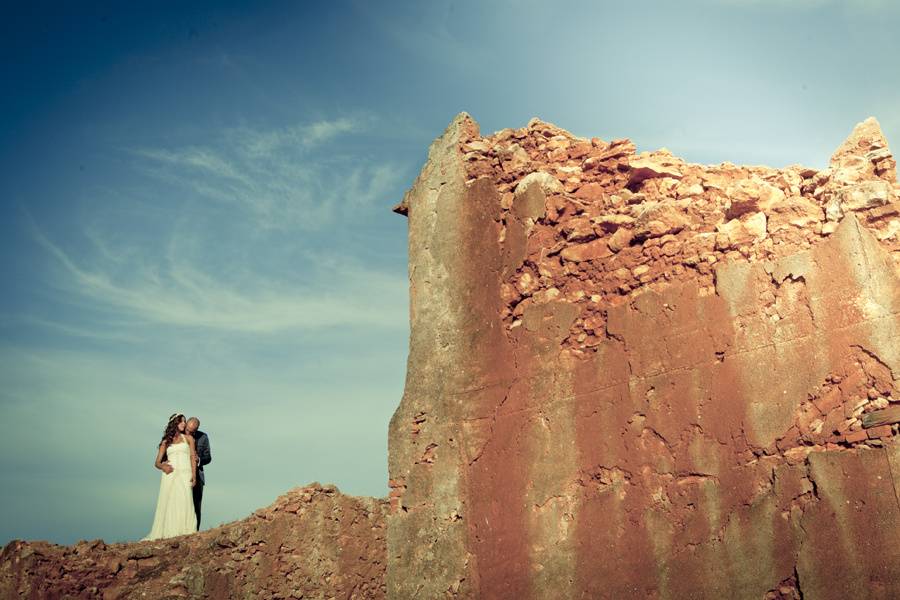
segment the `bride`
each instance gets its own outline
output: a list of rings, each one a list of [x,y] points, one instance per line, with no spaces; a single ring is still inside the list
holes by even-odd
[[[196,455],[193,437],[186,433],[186,422],[183,414],[175,414],[170,417],[160,444],[154,467],[163,471],[155,515],[151,531],[143,540],[152,540],[182,535],[195,532],[197,528],[196,515],[194,510],[192,490],[196,480]]]

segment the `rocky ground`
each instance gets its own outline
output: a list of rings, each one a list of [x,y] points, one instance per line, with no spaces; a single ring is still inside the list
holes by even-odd
[[[249,599],[326,598],[342,599],[383,598],[385,594],[384,576],[386,560],[385,523],[386,502],[378,499],[344,496],[335,486],[312,485],[293,489],[248,518],[189,536],[151,542],[107,544],[100,540],[80,542],[73,546],[61,546],[44,542],[11,541],[0,555],[0,598],[59,599],[125,599],[236,598]]]

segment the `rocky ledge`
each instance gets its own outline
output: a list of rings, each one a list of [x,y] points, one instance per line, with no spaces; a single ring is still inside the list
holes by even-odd
[[[305,598],[384,598],[386,554],[385,529],[386,502],[379,499],[345,496],[335,486],[314,484],[292,490],[245,519],[188,536],[150,542],[107,544],[101,540],[83,541],[69,547],[43,542],[11,541],[0,554],[0,598],[113,599],[238,598],[256,599]]]

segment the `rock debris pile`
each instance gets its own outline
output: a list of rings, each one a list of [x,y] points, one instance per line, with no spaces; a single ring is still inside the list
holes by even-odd
[[[665,150],[638,153],[630,140],[583,139],[535,118],[523,129],[506,129],[487,137],[475,136],[460,140],[469,183],[486,176],[495,183],[501,203],[499,240],[504,243],[503,318],[508,328],[521,326],[528,306],[562,298],[582,308],[564,343],[580,350],[596,347],[603,338],[604,308],[645,287],[691,278],[701,283],[701,293],[713,293],[715,265],[721,261],[766,261],[804,249],[833,233],[846,212],[858,213],[878,238],[896,249],[900,223],[900,189],[896,184],[896,163],[874,118],[861,123],[833,155],[830,166],[822,171],[801,166],[780,169],[723,164],[715,166],[689,164]]]
[[[83,542],[67,547],[41,542],[11,541],[0,556],[0,598],[149,599],[210,598],[214,599],[245,598],[263,599],[316,598],[364,599],[385,597],[384,573],[386,564],[385,521],[386,503],[382,500],[344,496],[333,486],[314,485],[294,489],[246,519],[196,534],[167,540],[121,544],[106,544],[100,540]]]

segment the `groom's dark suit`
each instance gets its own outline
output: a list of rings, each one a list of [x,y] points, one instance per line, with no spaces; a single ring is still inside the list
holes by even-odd
[[[198,531],[200,527],[201,511],[201,504],[205,479],[203,467],[211,462],[211,458],[210,443],[207,434],[197,429],[193,434],[197,456],[199,457],[199,464],[197,470],[196,482],[193,488],[193,499],[197,523]]]

